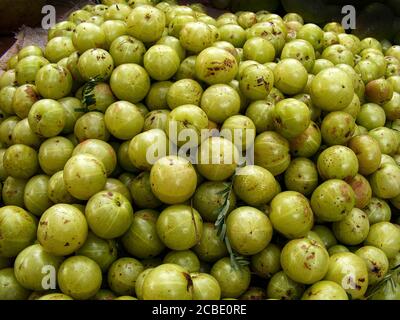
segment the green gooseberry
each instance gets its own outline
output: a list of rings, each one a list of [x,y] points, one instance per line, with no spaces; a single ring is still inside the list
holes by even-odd
[[[281,249],[276,245],[270,242],[263,250],[256,254],[251,257],[251,270],[261,277],[266,279],[270,278],[279,271],[281,270],[280,258],[281,254]]]
[[[203,90],[200,84],[196,81],[192,79],[183,79],[177,81],[169,86],[169,88],[166,93],[166,99],[167,105],[170,109],[174,109],[180,106],[189,104],[199,106],[201,101],[201,98],[203,94]]]
[[[2,237],[0,240],[0,257],[16,257],[21,251],[33,243],[35,239],[35,231],[37,227],[37,223],[34,217],[22,208],[11,205],[7,205],[0,208],[0,230]]]
[[[350,297],[352,299],[361,299],[364,295],[368,287],[368,274],[367,267],[363,259],[353,253],[347,252],[333,254],[330,258],[328,272],[326,273],[325,280],[332,281],[336,283],[342,287]]]
[[[105,239],[113,239],[122,236],[129,228],[133,220],[133,210],[131,205],[127,199],[121,194],[117,192],[106,191],[102,191],[92,196],[87,203],[85,210],[85,214],[87,222],[91,230],[98,236]]]
[[[15,276],[13,268],[5,268],[0,270],[0,300],[26,300],[30,294],[29,290],[25,289],[18,281]]]
[[[163,243],[157,235],[156,224],[159,214],[155,210],[146,209],[135,212],[133,216],[133,220],[128,230],[121,239],[123,245],[126,250],[135,257],[145,259],[157,256],[163,251],[165,247]]]
[[[385,254],[381,249],[371,246],[364,246],[356,251],[355,254],[362,258],[365,262],[367,266],[368,272],[368,281],[369,285],[373,285],[381,281],[383,277],[387,274],[389,267],[389,261]]]
[[[221,298],[236,298],[242,295],[248,288],[250,284],[250,277],[251,279],[250,269],[246,266],[242,266],[235,268],[232,266],[229,258],[225,257],[217,261],[213,266],[210,273],[218,282],[220,286],[221,290]]]
[[[373,224],[370,228],[370,231],[366,239],[364,244],[367,245],[376,247],[382,250],[386,255],[388,259],[392,258],[397,254],[400,249],[400,229],[396,225],[389,222],[384,221]]]
[[[68,191],[70,194],[78,199],[84,200],[88,200],[90,197],[103,189],[106,183],[107,177],[105,167],[101,160],[89,154],[77,154],[70,158],[65,165],[64,170],[64,181]]]
[[[169,81],[163,81],[159,82],[154,82],[151,86],[149,91],[146,97],[146,105],[149,109],[150,110],[155,110],[168,109],[169,106],[167,100],[167,95],[171,87],[178,82],[174,83],[173,83]],[[186,79],[184,80],[188,80],[190,79]]]
[[[200,215],[196,210],[184,205],[173,205],[162,211],[156,223],[157,232],[160,238],[167,247],[174,250],[186,250],[194,246],[199,242],[202,232],[202,219]]]
[[[317,124],[311,121],[307,129],[303,131],[300,135],[290,140],[290,152],[296,157],[303,157],[307,158],[312,156],[317,153],[321,145],[322,138],[321,134],[320,129]]]
[[[302,297],[302,300],[348,300],[347,294],[343,288],[335,282],[331,281],[323,280],[315,283],[305,291]]]
[[[55,204],[44,212],[40,219],[38,228],[37,229],[37,238],[39,242],[47,252],[57,256],[63,256],[70,255],[81,247],[84,243],[86,239],[88,231],[88,227],[84,214],[77,208],[68,204]]]
[[[24,204],[28,211],[37,216],[41,216],[47,209],[53,205],[53,203],[48,196],[48,186],[50,178],[45,175],[36,175],[29,180],[26,185],[24,191]]]
[[[225,199],[221,193],[229,187],[225,182],[206,181],[198,186],[193,197],[193,206],[200,214],[205,221],[214,222],[217,220],[218,214],[218,210],[224,203]],[[229,192],[229,204],[228,213],[234,209],[236,205],[236,196],[234,192]]]
[[[247,255],[253,255],[264,249],[269,243],[272,237],[273,232],[271,223],[268,217],[261,211],[252,207],[248,207],[240,207],[232,211],[229,215],[226,222],[226,231],[232,247],[235,250],[240,254]]]
[[[329,146],[338,145],[345,145],[349,139],[350,140],[354,133],[355,129],[355,120],[349,113],[342,111],[335,111],[331,112],[326,116],[324,118],[321,125],[321,132],[323,141]]]
[[[364,127],[368,130],[371,130],[380,127],[384,126],[384,125],[386,121],[386,116],[384,110],[378,105],[374,103],[367,103],[363,105],[362,104],[360,111],[357,116],[357,124],[358,124]]]
[[[291,191],[296,191],[306,196],[311,194],[318,185],[318,173],[316,165],[310,160],[306,158],[297,158],[292,160],[284,175],[284,179],[286,188]]]
[[[239,94],[235,89],[228,85],[224,84],[216,84],[207,88],[202,95],[200,104],[202,109],[206,113],[209,120],[213,121],[217,123],[222,123],[231,116],[238,114],[240,110],[241,100]]]
[[[63,169],[66,163],[71,157],[73,153],[74,146],[70,140],[61,136],[50,138],[43,142],[39,148],[38,157],[39,163],[41,168],[46,174],[50,176]]]
[[[318,171],[320,175],[323,179],[343,179],[349,177],[353,177],[357,174],[359,166],[357,157],[353,151],[349,148],[344,146],[335,145],[326,149],[318,156],[317,165]]]
[[[210,262],[214,262],[226,256],[227,256],[228,252],[225,244],[217,234],[218,231],[216,227],[213,223],[203,223],[203,229],[202,234],[199,241],[193,248],[193,250],[201,261]]]
[[[74,256],[66,259],[60,266],[57,278],[59,286],[62,292],[75,299],[84,300],[88,299],[95,295],[100,289],[102,281],[102,275],[100,267],[98,266],[96,262],[89,258],[84,256]]]
[[[139,275],[143,272],[144,268],[142,264],[137,260],[133,258],[125,257],[117,260],[113,263],[109,269],[107,278],[110,289],[114,292],[119,295],[135,295],[135,286]]]
[[[269,217],[274,228],[276,230],[281,233],[287,238],[292,239],[302,237],[306,235],[308,231],[310,231],[314,223],[314,217],[308,199],[300,193],[293,191],[284,191],[275,196],[270,205],[270,210]]]
[[[259,166],[254,165],[242,168],[238,171],[234,179],[233,186],[234,191],[237,196],[248,204],[252,206],[257,206],[268,203],[272,200],[272,198],[278,193],[277,182],[272,174],[268,170],[264,168]]]
[[[35,244],[26,248],[18,254],[14,264],[14,273],[17,280],[24,288],[31,290],[35,290],[39,291],[48,289],[44,286],[48,283],[44,282],[47,272],[43,273],[44,267],[48,268],[52,266],[57,274],[57,272],[63,260],[63,257],[59,257],[45,251],[43,247],[39,244]]]
[[[134,205],[136,205],[140,208],[149,208],[151,209],[159,207],[162,203],[153,193],[151,189],[150,176],[150,172],[142,172],[137,176],[133,178],[129,186]]]
[[[180,63],[180,59],[176,51],[170,47],[165,45],[154,45],[148,49],[143,58],[144,66],[149,75],[154,79],[160,81],[164,81],[170,79],[178,70]]]
[[[272,277],[268,283],[267,288],[267,296],[269,299],[288,300],[293,300],[300,299],[305,289],[304,285],[296,282],[290,278],[284,271],[280,271],[275,273]]]
[[[307,129],[310,124],[311,119],[311,115],[310,110],[307,105],[299,100],[291,98],[282,100],[275,105],[273,114],[274,120],[274,125],[277,132],[287,139],[292,139],[299,135]]]
[[[350,213],[349,213],[341,220],[332,224],[332,228],[336,238],[342,243],[348,245],[356,245],[361,243],[365,240],[368,235],[369,229],[369,222],[367,214],[361,210],[357,208],[353,208]]]
[[[315,189],[311,197],[311,206],[314,213],[320,220],[330,222],[339,221],[345,218],[347,214],[349,214],[354,207],[355,203],[355,197],[354,192],[351,187],[344,181],[336,179],[332,179],[324,182]]]
[[[254,156],[255,164],[264,168],[268,170],[275,176],[280,174],[284,172],[290,164],[289,143],[286,139],[277,133],[272,131],[267,131],[258,135],[255,140],[254,145]]]

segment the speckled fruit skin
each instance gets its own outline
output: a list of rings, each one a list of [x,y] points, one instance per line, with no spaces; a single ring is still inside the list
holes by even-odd
[[[0,257],[14,257],[25,248],[34,242],[35,236],[35,231],[37,224],[33,216],[20,207],[8,205],[10,206],[3,206],[0,210],[0,232],[2,236],[0,240]]]
[[[363,176],[357,173],[354,177],[345,179],[345,180],[352,188],[354,192],[356,201],[355,206],[356,207],[360,209],[362,209],[368,205],[371,199],[372,195],[372,190],[370,185],[367,179]]]
[[[330,146],[335,145],[345,145],[348,140],[352,137],[355,129],[355,119],[349,114],[345,112],[339,111],[328,113],[323,120],[321,126],[321,132],[324,142]]]
[[[194,209],[186,205],[173,205],[162,211],[156,223],[157,233],[163,243],[169,248],[175,250],[186,250],[196,245],[200,240],[202,233],[202,219],[199,213]]]
[[[179,156],[166,156],[156,161],[151,170],[150,177],[151,188],[156,197],[160,199],[163,202],[169,204],[176,204],[181,203],[189,199],[195,192],[197,181],[197,176],[195,170],[189,161]]]
[[[100,288],[102,281],[102,276],[100,267],[92,260],[83,256],[74,256],[65,260],[60,267],[57,277],[58,283],[62,292],[78,300],[85,300],[95,295]]]
[[[284,177],[285,184],[287,189],[291,191],[296,191],[304,195],[308,195],[312,193],[314,189],[318,186],[318,173],[316,165],[310,160],[305,158],[297,158],[292,160],[289,166],[285,172]]]
[[[34,132],[40,136],[48,138],[54,136],[58,135],[63,129],[65,124],[65,112],[61,104],[55,100],[49,99],[42,99],[33,104],[29,112],[28,117],[29,124],[33,132]]]
[[[311,121],[311,122],[307,129],[302,132],[301,134],[294,138],[289,140],[290,146],[290,151],[293,156],[298,157],[305,157],[305,158],[313,156],[320,148],[322,139],[320,129],[315,122]]]
[[[219,48],[211,47],[206,49],[205,49],[199,53],[196,59],[195,66],[195,72],[197,77],[201,80],[205,82],[210,85],[221,83],[228,83],[233,80],[236,75],[238,68],[237,62],[234,56],[225,50]]]
[[[375,139],[367,135],[360,135],[352,138],[348,143],[348,147],[353,150],[357,157],[359,165],[359,173],[366,176],[374,172],[379,168],[381,160],[381,153],[379,145]]]
[[[237,174],[234,179],[233,185],[233,189],[235,193],[239,198],[243,200],[248,204],[252,206],[258,206],[270,202],[277,192],[277,182],[272,174],[268,170],[263,168],[259,166],[247,166],[239,170]]]
[[[318,282],[317,282],[307,289],[302,296],[302,300],[348,300],[348,297],[345,291],[341,286],[336,283],[332,281],[323,280]]]
[[[357,157],[355,153],[349,148],[344,146],[333,146],[324,150],[319,156],[317,161],[317,165],[318,171],[320,175],[323,179],[343,179],[349,177],[353,177],[357,174],[359,166]]]
[[[269,217],[274,228],[274,229],[283,234],[286,238],[292,239],[304,236],[311,230],[314,222],[314,217],[308,200],[300,193],[293,191],[280,192],[273,200],[272,199]]]
[[[368,281],[369,285],[373,285],[379,282],[386,274],[389,268],[389,261],[385,254],[381,249],[371,246],[364,246],[356,251],[355,254],[362,258],[365,262],[367,266],[368,270]]]
[[[266,99],[272,88],[274,84],[274,75],[272,71],[268,68],[263,65],[259,64],[260,65],[251,65],[245,68],[240,76],[239,82],[240,88],[243,93],[248,99],[253,100],[261,100]]]
[[[370,226],[367,214],[361,210],[357,208],[353,208],[351,212],[346,215],[341,221],[335,222],[331,225],[336,238],[342,243],[348,245],[356,245],[361,243],[367,238],[369,231]]]
[[[278,133],[287,139],[292,139],[299,135],[307,129],[310,124],[311,119],[311,115],[310,110],[307,105],[303,102],[299,100],[291,98],[289,98],[278,102],[274,108],[274,126]]]
[[[84,243],[86,239],[88,231],[88,226],[85,217],[81,211],[72,205],[64,204],[56,204],[44,212],[40,219],[37,231],[37,237],[39,242],[47,252],[59,256],[66,256],[78,250]]]
[[[311,197],[311,206],[314,213],[320,220],[333,222],[342,220],[353,208],[355,204],[355,194],[351,187],[344,181],[336,179],[332,179],[324,182],[315,189]]]
[[[245,206],[237,208],[230,213],[226,221],[227,229],[227,235],[230,240],[230,243],[233,249],[239,253],[245,255],[253,255],[259,252],[266,247],[271,240],[273,231],[271,223],[268,217],[264,213],[257,209]]]
[[[281,262],[282,268],[287,275],[294,280],[300,283],[307,284],[311,284],[323,279],[328,269],[329,261],[329,255],[325,248],[314,241],[309,239],[304,238],[300,239],[292,240],[286,244],[281,253]]]
[[[279,271],[272,277],[267,286],[267,296],[269,299],[288,300],[295,300],[300,299],[305,289],[305,286],[289,278],[284,271]]]
[[[85,207],[85,214],[87,222],[91,230],[98,236],[105,239],[113,239],[122,236],[129,228],[133,219],[133,210],[131,205],[127,199],[123,195],[118,192],[106,191],[101,191],[90,198]]]
[[[221,298],[237,298],[246,291],[249,286],[251,277],[250,273],[250,269],[246,266],[236,269],[231,266],[229,258],[225,257],[217,261],[213,266],[210,273],[218,282],[220,286],[221,290]]]
[[[39,163],[37,153],[34,149],[28,146],[21,144],[16,144],[9,147],[5,152],[3,156],[3,167],[6,173],[10,176],[21,179],[28,179],[34,175],[39,168]]]
[[[311,97],[316,106],[326,111],[335,111],[343,109],[352,101],[354,92],[353,83],[347,74],[343,71],[337,68],[329,68],[322,71],[318,74],[316,76],[312,82],[311,87]]]
[[[325,279],[326,280],[335,282],[341,286],[352,299],[361,299],[364,295],[368,286],[368,271],[365,262],[359,257],[353,253],[347,252],[333,254],[330,258],[329,267]]]
[[[135,290],[136,282],[140,273],[142,273],[144,269],[143,265],[137,260],[133,258],[127,257],[125,258],[121,258],[117,260],[113,263],[108,271],[107,280],[111,290],[119,295],[135,295]]]

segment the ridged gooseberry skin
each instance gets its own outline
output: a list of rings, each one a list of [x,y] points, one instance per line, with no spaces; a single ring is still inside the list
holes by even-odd
[[[316,106],[326,111],[337,111],[343,109],[349,105],[353,98],[354,90],[353,83],[347,74],[343,71],[337,68],[328,68],[316,75],[311,85],[311,97]]]
[[[157,221],[156,226],[158,235],[163,243],[169,248],[175,250],[186,250],[196,245],[200,240],[202,233],[202,219],[199,213],[194,209],[185,205],[172,205],[162,211]]]
[[[113,239],[122,236],[129,228],[133,220],[133,210],[131,205],[127,199],[123,195],[118,192],[108,191],[101,191],[90,198],[85,208],[85,215],[90,229],[98,236],[104,239]]]
[[[106,50],[100,49],[90,49],[82,54],[79,58],[78,62],[77,67],[81,76],[83,80],[87,81],[95,79],[98,81],[104,81],[109,79],[113,71],[114,67],[114,62],[112,57]]]
[[[166,45],[154,45],[148,49],[144,56],[144,66],[146,70],[153,79],[160,81],[164,81],[169,79],[176,73],[178,69],[180,64],[180,60],[178,55],[175,50],[170,47]]]
[[[133,103],[139,102],[144,99],[150,89],[150,80],[149,76],[144,68],[139,65],[130,63],[128,64],[123,64],[114,69],[110,79],[110,85],[113,92],[120,100],[124,100]]]
[[[89,154],[79,154],[70,158],[65,165],[63,178],[68,191],[71,195],[78,199],[87,200],[93,195],[103,189],[106,183],[107,178],[105,166],[99,159]]]
[[[309,202],[302,194],[294,191],[288,191],[277,194],[271,202],[270,207],[271,207],[269,216],[274,229],[281,233],[287,238],[292,239],[305,236],[310,231],[313,226],[314,218]]]
[[[193,283],[189,273],[184,268],[177,265],[167,263],[169,264],[164,264],[153,269],[145,276],[142,287],[141,293],[143,300],[193,300]]]
[[[163,202],[169,204],[175,204],[182,203],[190,198],[194,194],[197,183],[197,175],[195,169],[189,161],[179,156],[167,156],[157,160],[151,169],[150,176],[151,189],[156,196],[158,198]]]

